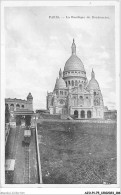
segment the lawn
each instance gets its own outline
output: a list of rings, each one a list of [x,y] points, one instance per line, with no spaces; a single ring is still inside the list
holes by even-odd
[[[112,124],[84,123],[64,122],[66,123],[54,122],[47,121],[40,124],[38,124],[38,133],[40,154],[42,170],[42,178],[44,184],[101,184],[105,183],[112,184],[116,184],[117,180],[116,178],[117,176],[116,171],[117,167],[116,150],[116,123]]]

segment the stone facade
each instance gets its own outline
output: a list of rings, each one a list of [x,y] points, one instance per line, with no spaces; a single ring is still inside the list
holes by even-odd
[[[83,64],[76,54],[76,46],[74,41],[73,39],[72,48],[71,46],[72,52],[72,54],[65,64],[64,71],[62,72],[60,68],[59,74],[59,78],[57,78],[53,92],[47,93],[47,108],[50,112],[50,114],[60,114],[70,116],[74,115],[75,117],[80,119],[83,118],[103,118],[104,116],[104,107],[102,94],[98,83],[96,79],[95,78],[95,74],[93,70],[92,71],[91,76],[91,80],[88,82],[86,75],[86,72]]]
[[[33,98],[30,92],[27,97],[27,100],[18,99],[14,98],[15,99],[10,98],[6,98],[5,100],[5,104],[8,104],[9,109],[12,111],[20,110],[21,109],[25,109],[33,111]]]

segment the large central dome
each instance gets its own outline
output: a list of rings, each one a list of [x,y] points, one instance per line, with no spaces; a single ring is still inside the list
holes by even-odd
[[[75,70],[76,70],[80,71],[78,70],[85,71],[84,68],[82,61],[75,55],[71,55],[71,56],[67,61],[65,64],[64,71],[68,71],[72,70],[70,71]]]
[[[73,41],[71,49],[72,47],[72,54],[70,58],[69,58],[65,64],[64,71],[85,71],[84,66],[82,62],[78,56],[77,58],[76,51],[76,46],[74,40]]]

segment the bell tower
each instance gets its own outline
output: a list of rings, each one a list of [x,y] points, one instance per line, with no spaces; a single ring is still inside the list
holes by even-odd
[[[27,106],[28,110],[34,111],[33,110],[33,97],[31,93],[29,93],[27,97]]]

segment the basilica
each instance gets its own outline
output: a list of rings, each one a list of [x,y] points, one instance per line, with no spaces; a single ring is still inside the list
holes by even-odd
[[[104,118],[104,108],[103,97],[98,83],[95,77],[95,74],[92,68],[91,77],[89,83],[86,76],[86,72],[83,64],[81,60],[76,54],[76,46],[74,40],[73,41],[71,48],[72,52],[70,57],[66,62],[64,68],[63,73],[61,68],[59,72],[59,76],[56,80],[55,86],[53,92],[47,93],[47,108],[50,112],[50,114],[59,114],[67,116],[73,116],[78,119]]]

